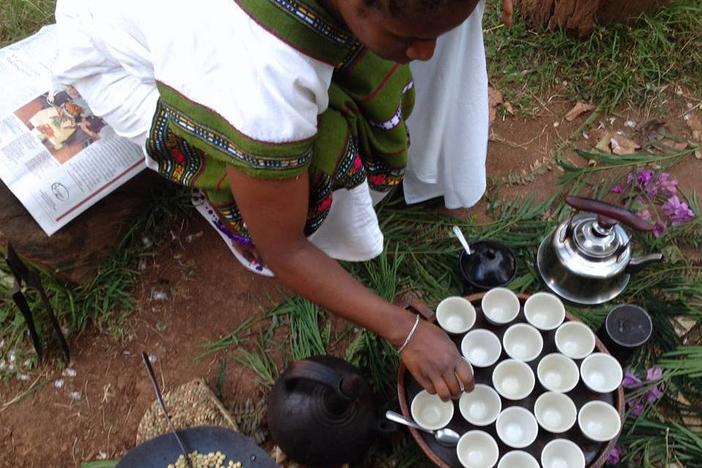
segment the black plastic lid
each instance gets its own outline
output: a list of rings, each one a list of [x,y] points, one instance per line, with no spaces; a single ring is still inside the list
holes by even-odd
[[[648,313],[639,306],[628,304],[618,306],[611,310],[607,316],[605,324],[607,333],[612,340],[620,346],[633,348],[643,345],[651,336],[653,327],[651,319]]]

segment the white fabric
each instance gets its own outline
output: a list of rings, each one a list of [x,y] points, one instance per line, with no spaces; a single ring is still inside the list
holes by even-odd
[[[60,51],[54,67],[55,87],[74,86],[83,95],[95,114],[104,118],[118,133],[144,146],[158,99],[157,80],[169,85],[187,97],[216,111],[240,131],[252,138],[269,142],[287,142],[312,137],[316,132],[317,116],[328,107],[328,91],[333,71],[332,67],[302,54],[275,37],[252,20],[232,0],[206,0],[206,4],[184,0],[125,0],[118,2],[103,0],[58,0],[56,16],[60,34]],[[310,240],[333,258],[349,261],[364,261],[379,255],[383,248],[383,238],[373,206],[381,197],[370,193],[368,183],[352,189],[335,191],[329,216]],[[147,165],[156,170],[156,164],[147,157]]]
[[[411,64],[416,91],[416,102],[414,110],[407,123],[411,138],[408,163],[403,185],[406,203],[415,203],[443,195],[447,208],[469,207],[478,202],[486,187],[485,162],[487,147],[489,118],[487,93],[488,83],[481,22],[486,2],[482,0],[473,13],[462,25],[439,38],[434,56],[427,62],[415,62]]]
[[[328,216],[318,229],[309,239],[314,244],[332,258],[347,261],[366,261],[382,254],[384,237],[379,227],[374,205],[386,194],[370,190],[369,185],[365,182],[350,190],[342,189],[334,192],[332,204]]]
[[[158,97],[155,81],[164,83],[190,99],[217,112],[239,131],[256,140],[275,143],[298,141],[316,135],[317,116],[326,110],[333,67],[302,54],[263,29],[232,0],[207,0],[200,2],[185,0],[58,0],[56,15],[61,41],[54,71],[57,85],[74,85],[94,108],[95,114],[104,118],[120,135],[145,140]]]

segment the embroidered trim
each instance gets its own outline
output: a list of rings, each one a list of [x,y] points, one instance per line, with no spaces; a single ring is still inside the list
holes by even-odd
[[[304,167],[311,161],[313,151],[311,147],[300,155],[286,158],[267,158],[244,152],[225,136],[193,121],[170,106],[164,104],[161,112],[156,119],[170,123],[189,135],[208,144],[214,148],[234,159],[239,161],[254,169],[261,170],[281,170],[296,169]]]
[[[312,9],[294,0],[270,0],[282,9],[293,14],[293,16],[322,36],[342,46],[351,47],[357,42],[353,37],[345,33],[328,22]]]

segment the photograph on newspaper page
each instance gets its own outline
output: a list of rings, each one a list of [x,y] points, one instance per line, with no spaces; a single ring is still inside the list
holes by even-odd
[[[145,166],[143,152],[137,145],[116,135],[103,119],[95,116],[77,91],[71,87],[50,93],[50,62],[54,54],[55,34],[53,27],[46,27],[34,36],[0,50],[0,85],[11,92],[0,97],[0,178],[47,234],[52,234],[142,170]]]

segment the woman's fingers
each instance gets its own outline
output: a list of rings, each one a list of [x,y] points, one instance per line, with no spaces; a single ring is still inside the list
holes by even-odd
[[[472,368],[468,362],[461,358],[458,364],[457,363],[455,374],[457,379],[459,380],[463,387],[464,391],[469,392],[474,389],[474,377]]]
[[[511,27],[513,22],[513,0],[503,0],[503,7],[502,16],[503,22],[507,27]]]
[[[436,391],[436,394],[440,397],[442,401],[448,401],[451,399],[452,395],[446,382],[443,377],[437,374],[434,378],[432,378],[433,385]],[[458,386],[456,381],[456,387]]]
[[[413,375],[417,381],[427,392],[431,394],[435,394],[437,393],[433,383],[431,379],[428,378],[423,375]]]
[[[459,383],[455,372],[452,370],[448,372],[445,372],[442,376],[444,382],[450,393],[450,399],[458,399],[462,393],[462,383]]]

